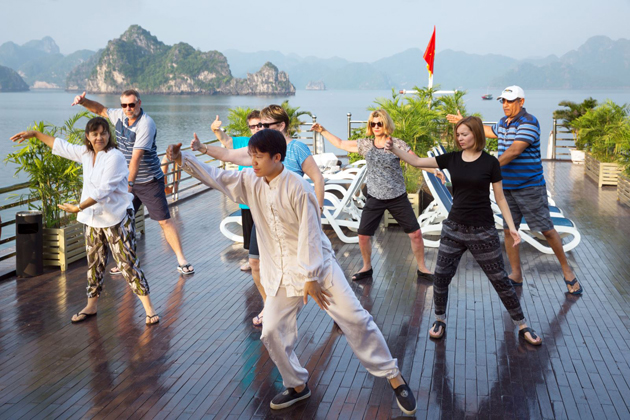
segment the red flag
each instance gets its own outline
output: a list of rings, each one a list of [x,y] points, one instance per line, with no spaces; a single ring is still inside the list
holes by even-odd
[[[425,61],[427,62],[427,68],[431,76],[433,75],[434,65],[435,48],[436,34],[436,29],[434,25],[434,30],[432,36],[423,56]]]

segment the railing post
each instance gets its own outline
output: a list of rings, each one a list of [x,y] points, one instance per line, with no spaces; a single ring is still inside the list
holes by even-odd
[[[351,132],[351,119],[352,115],[349,111],[347,114],[347,133],[348,139],[350,138],[352,133]]]
[[[551,159],[554,160],[556,159],[556,152],[557,132],[557,119],[553,118],[552,133],[552,144],[550,145],[552,148],[552,152]]]

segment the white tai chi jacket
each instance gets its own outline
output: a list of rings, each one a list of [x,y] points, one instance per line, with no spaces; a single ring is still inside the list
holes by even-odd
[[[228,171],[212,167],[197,160],[191,152],[185,150],[182,154],[182,169],[205,184],[220,191],[235,202],[249,206],[255,223],[260,254],[261,282],[267,295],[274,297],[281,286],[286,288],[287,297],[302,296],[305,282],[310,281],[318,281],[321,287],[325,289],[332,287],[332,269],[335,258],[330,241],[322,230],[318,203],[312,186],[300,176],[286,169],[269,183],[262,177],[257,177],[251,168],[240,171]]]

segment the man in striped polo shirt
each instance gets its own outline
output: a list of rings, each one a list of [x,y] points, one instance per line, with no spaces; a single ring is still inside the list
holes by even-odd
[[[546,185],[543,172],[540,148],[540,126],[536,117],[528,113],[524,107],[525,93],[519,86],[509,86],[503,90],[502,94],[497,98],[502,104],[505,116],[494,126],[484,126],[486,138],[498,138],[498,150],[503,180],[503,189],[515,224],[518,228],[523,217],[531,230],[542,232],[561,265],[565,282],[570,294],[582,294],[582,288],[568,262],[562,246],[562,241],[552,222],[549,212]],[[506,249],[512,272],[509,276],[515,286],[523,285],[519,247],[515,247],[507,226],[504,221]],[[458,115],[448,115],[447,120],[452,123],[458,122],[462,117],[458,111]]]
[[[170,217],[170,212],[164,191],[163,174],[157,152],[156,138],[157,134],[156,126],[152,118],[145,113],[141,107],[140,94],[135,90],[125,90],[120,97],[121,108],[107,108],[97,102],[85,98],[86,92],[76,96],[72,105],[81,105],[90,111],[110,120],[115,127],[117,147],[124,155],[129,166],[128,189],[134,196],[133,203],[136,212],[142,203],[147,207],[150,217],[160,223],[167,241],[175,253],[178,261],[178,272],[185,274],[194,274],[194,269],[184,256],[177,227]],[[109,272],[113,274],[120,274],[115,267]]]

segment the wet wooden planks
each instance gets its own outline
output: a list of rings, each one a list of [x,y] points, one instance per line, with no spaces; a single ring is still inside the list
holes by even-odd
[[[156,222],[147,221],[147,233],[139,242],[139,251],[151,288],[152,299],[163,320],[155,327],[145,327],[142,307],[121,278],[107,275],[97,317],[73,326],[68,319],[85,304],[85,262],[74,263],[65,275],[51,269],[38,278],[0,282],[0,418],[169,418],[177,419],[242,418],[333,419],[390,418],[402,415],[385,380],[372,377],[360,365],[341,334],[326,315],[310,302],[298,316],[300,336],[296,351],[311,374],[312,398],[285,411],[271,412],[269,400],[282,389],[281,380],[259,339],[260,333],[250,322],[263,306],[249,275],[237,269],[247,253],[218,233],[218,224],[237,207],[212,190],[172,207],[172,213],[181,230],[183,247],[198,273],[186,278],[175,271],[176,262]],[[567,163],[545,162],[546,176],[557,204],[580,227],[582,244],[568,256],[586,291],[583,297],[566,296],[559,265],[553,256],[540,254],[527,244],[521,248],[526,285],[518,292],[530,325],[543,336],[544,345],[536,349],[520,340],[498,297],[470,255],[465,255],[450,289],[447,332],[443,340],[435,342],[427,338],[432,319],[432,284],[415,280],[415,265],[407,237],[398,227],[379,230],[374,240],[374,280],[351,284],[358,297],[374,317],[418,400],[417,418],[630,418],[630,258],[630,209],[617,204],[614,187],[599,188],[583,175],[583,168]],[[358,246],[340,243],[329,230],[340,263],[348,277],[362,266]],[[435,266],[436,249],[427,249],[428,266]]]

